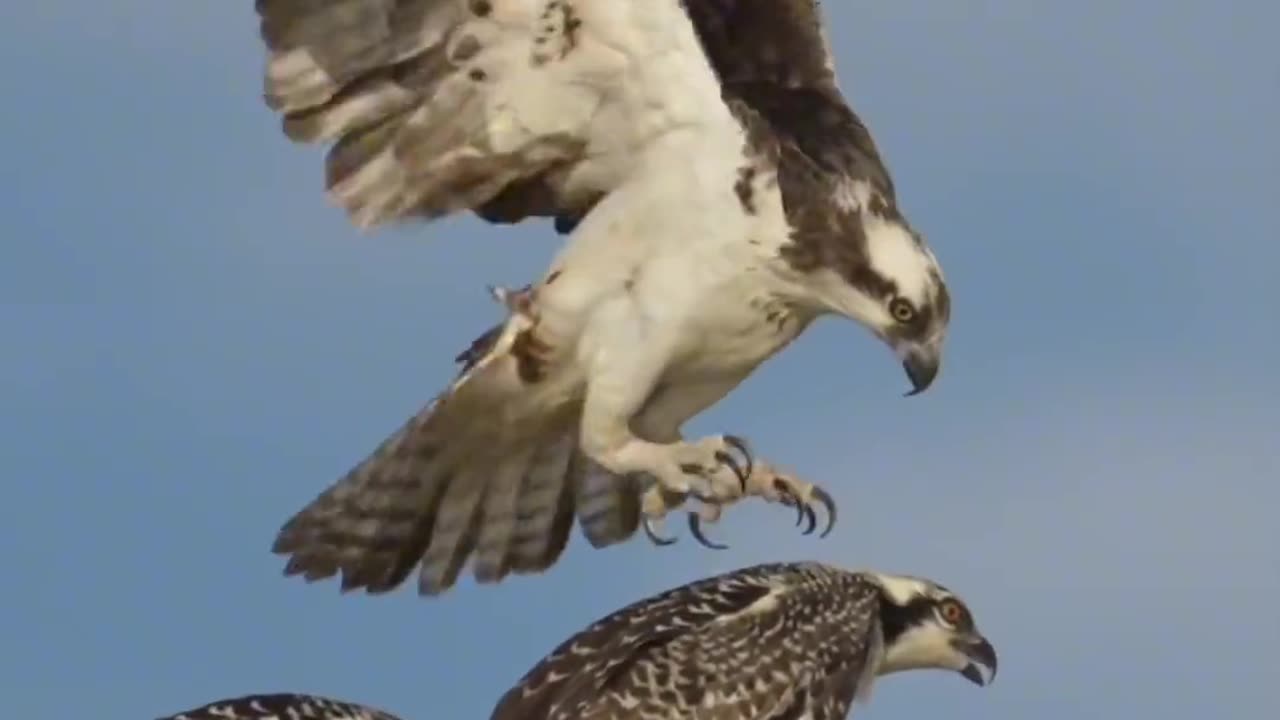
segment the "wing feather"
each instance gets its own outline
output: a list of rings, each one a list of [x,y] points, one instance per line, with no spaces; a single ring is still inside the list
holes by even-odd
[[[820,3],[816,0],[688,0],[686,8],[712,65],[724,84],[740,82],[767,83],[781,87],[835,88],[835,64],[825,32]]]
[[[505,575],[509,566],[508,557],[519,520],[520,501],[529,475],[533,472],[534,458],[543,448],[534,446],[520,448],[510,456],[503,458],[491,478],[475,478],[475,484],[486,489],[480,510],[482,516],[478,521],[478,533],[475,546],[474,573],[478,582],[490,582]]]
[[[516,222],[531,216],[555,216],[560,232],[569,232],[586,211],[624,180],[635,153],[618,152],[618,135],[653,136],[635,106],[625,107],[618,90],[633,82],[633,68],[655,49],[633,32],[646,12],[633,3],[607,0],[257,0],[263,38],[269,51],[265,81],[267,103],[281,114],[286,135],[304,143],[333,143],[327,157],[326,188],[360,227],[471,210],[491,222]],[[815,172],[870,179],[892,206],[894,188],[870,134],[837,90],[834,63],[818,0],[683,0],[680,4],[714,73],[721,81],[723,98],[746,125],[756,116],[780,138],[781,164],[816,165]],[[607,173],[585,168],[592,158],[607,157],[625,167]],[[659,101],[674,109],[685,100],[672,88]],[[812,193],[811,183],[796,186],[801,194]]]
[[[699,716],[733,718],[840,718],[848,710],[872,654],[877,651],[878,590],[857,574],[812,563],[765,564],[690,583],[619,609],[568,639],[530,670],[497,704],[491,720],[539,720],[633,716],[686,717],[697,707]]]
[[[816,0],[700,0],[687,6],[706,56],[722,82],[723,97],[746,125],[759,124],[778,137],[781,166],[803,166],[818,174],[846,174],[869,179],[892,203],[894,191],[891,179],[869,130],[848,104],[836,83],[835,63],[827,37],[820,3]],[[781,183],[805,193],[813,186],[810,182]]]
[[[313,581],[340,575],[342,590],[365,589],[371,593],[390,592],[418,568],[419,593],[432,596],[453,587],[469,558],[478,582],[498,582],[511,573],[537,573],[553,565],[565,549],[575,517],[581,517],[584,533],[597,547],[625,540],[638,529],[639,502],[634,483],[608,473],[582,454],[572,408],[543,406],[542,394],[523,377],[516,339],[531,328],[530,319],[516,313],[508,322],[488,330],[455,359],[463,366],[455,382],[339,480],[290,518],[278,533],[272,552],[289,556],[284,573]]]
[[[285,134],[300,142],[333,144],[327,156],[326,185],[331,197],[363,228],[415,217],[429,219],[465,209],[511,221],[527,213],[555,214],[561,207],[573,209],[575,194],[593,200],[612,188],[598,179],[571,191],[563,186],[564,169],[583,161],[593,144],[616,142],[617,123],[605,128],[594,122],[612,90],[623,84],[629,56],[643,57],[643,46],[617,49],[594,36],[640,11],[613,0],[339,0],[328,2],[257,0],[262,36],[269,52],[265,74],[265,95],[268,105],[281,114]]]
[[[352,470],[295,515],[280,530],[272,551],[291,556],[285,571],[315,581],[341,572],[344,590],[365,587],[371,592],[385,592],[399,585],[421,561],[420,591],[430,595],[449,588],[475,546],[483,516],[483,501],[496,474],[503,480],[519,475],[525,468],[503,469],[541,443],[558,441],[571,428],[539,411],[519,375],[518,362],[511,352],[517,334],[528,327],[524,316],[514,315],[499,333],[489,332],[462,357],[466,365],[452,386],[412,418]],[[505,491],[500,481],[495,492]]]
[[[584,457],[581,461],[585,467],[581,480],[576,486],[576,508],[584,534],[593,547],[602,548],[623,541],[635,533],[639,526],[640,516],[640,481],[636,478],[620,476],[608,472],[592,460]]]
[[[784,257],[793,268],[803,272],[819,268],[856,268],[866,261],[859,211],[832,214],[829,206],[866,205],[878,216],[900,218],[893,179],[868,128],[841,94],[818,0],[700,0],[686,4],[700,41],[721,82],[722,98],[762,151],[776,165],[780,192],[794,242],[784,250]],[[865,187],[867,200],[858,197]]]
[[[543,446],[531,464],[519,497],[515,514],[516,524],[513,530],[507,562],[511,571],[522,573],[540,572],[545,569],[560,555],[567,543],[573,519],[573,490],[577,481],[577,464],[581,454],[576,450],[578,433],[576,424],[556,442]]]

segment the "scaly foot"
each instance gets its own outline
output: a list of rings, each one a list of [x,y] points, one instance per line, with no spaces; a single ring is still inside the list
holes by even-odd
[[[672,454],[665,459],[666,472],[647,473],[657,480],[642,493],[641,508],[644,529],[650,540],[659,545],[667,545],[676,541],[661,535],[659,530],[667,513],[682,504],[691,495],[710,507],[726,504],[745,495],[748,479],[753,471],[752,455],[745,441],[732,435],[708,437],[694,442],[681,442],[664,445],[645,444],[640,446],[642,452],[664,451]]]
[[[667,545],[674,543],[675,539],[662,536],[659,531],[666,515],[683,504],[690,495],[701,505],[688,513],[690,532],[698,542],[711,549],[723,549],[728,546],[708,540],[702,525],[717,522],[726,507],[744,498],[754,496],[794,508],[797,512],[796,526],[805,525],[804,534],[812,534],[818,526],[816,507],[821,505],[827,520],[819,537],[827,537],[837,520],[837,510],[833,498],[821,487],[780,471],[763,462],[753,463],[743,447],[749,469],[741,484],[715,483],[705,488],[675,488],[655,483],[642,494],[641,509],[646,535],[656,544]]]

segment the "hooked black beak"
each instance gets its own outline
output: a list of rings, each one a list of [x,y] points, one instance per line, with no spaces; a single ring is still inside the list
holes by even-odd
[[[903,367],[914,388],[905,395],[909,397],[918,394],[929,388],[938,374],[941,360],[940,354],[937,350],[927,346],[911,347],[904,356]]]
[[[980,687],[990,684],[996,677],[998,662],[996,651],[989,641],[979,635],[976,639],[958,641],[955,647],[972,661],[959,672],[962,676]],[[982,668],[986,669],[989,677],[984,678]]]

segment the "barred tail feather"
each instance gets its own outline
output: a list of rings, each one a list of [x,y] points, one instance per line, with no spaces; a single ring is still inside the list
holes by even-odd
[[[616,475],[608,472],[594,462],[584,458],[584,463],[590,464],[590,470],[576,489],[577,514],[584,534],[593,547],[601,548],[621,542],[631,537],[638,528],[640,519],[639,484],[636,478]]]

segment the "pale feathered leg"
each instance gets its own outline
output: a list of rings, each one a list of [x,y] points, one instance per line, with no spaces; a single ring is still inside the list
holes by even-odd
[[[597,307],[580,344],[579,353],[590,365],[581,429],[581,446],[584,452],[612,474],[623,476],[647,475],[656,481],[641,500],[642,513],[649,521],[646,528],[652,536],[673,500],[691,496],[710,499],[741,496],[752,470],[752,458],[744,442],[731,436],[713,436],[690,441],[656,442],[643,439],[632,429],[632,419],[645,409],[669,363],[677,338],[660,336],[628,297],[619,296],[607,299]],[[618,353],[615,348],[629,348],[626,353]]]
[[[652,393],[641,372],[647,353],[639,351],[627,360],[633,360],[631,384],[614,379],[613,374],[626,366],[615,357],[606,369],[612,372],[593,375],[587,397],[582,446],[603,466],[616,475],[639,474],[652,479],[652,484],[642,492],[640,507],[643,529],[652,542],[666,546],[676,541],[662,533],[665,517],[692,497],[700,506],[689,514],[691,532],[702,545],[716,549],[725,547],[706,538],[701,524],[717,522],[726,507],[746,497],[755,496],[796,508],[801,521],[809,521],[811,533],[817,519],[811,505],[816,502],[824,506],[831,521],[835,518],[834,504],[823,489],[789,475],[775,472],[769,464],[756,461],[745,442],[731,435],[714,436],[688,441],[680,440],[678,430],[663,431],[656,428],[677,428],[685,420],[722,395],[742,378],[729,377],[713,382],[675,386]],[[652,442],[632,433],[632,425],[618,423],[599,414],[608,409],[626,418],[630,406],[642,393],[648,396],[634,423],[634,429],[669,442]],[[609,327],[613,332],[624,327],[625,318],[614,315]],[[652,342],[632,345],[653,353],[661,348]]]

